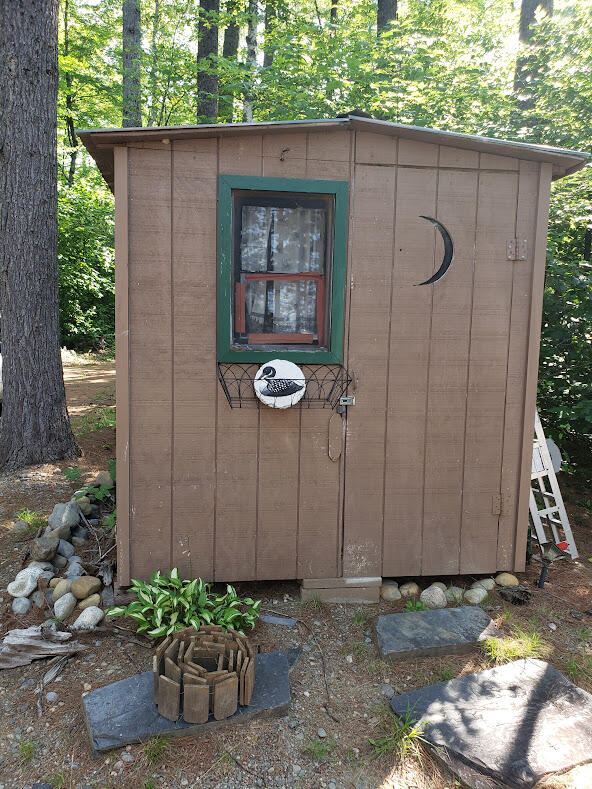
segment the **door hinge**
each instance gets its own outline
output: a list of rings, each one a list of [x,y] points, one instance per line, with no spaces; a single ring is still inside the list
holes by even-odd
[[[492,497],[492,514],[496,515],[500,515],[502,511],[502,499],[501,494],[493,494]]]
[[[527,238],[513,238],[508,240],[506,245],[507,259],[512,261],[523,260],[527,259],[528,243]]]

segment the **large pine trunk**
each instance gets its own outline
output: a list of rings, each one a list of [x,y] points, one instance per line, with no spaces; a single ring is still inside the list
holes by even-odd
[[[226,0],[225,9],[230,18],[224,33],[222,54],[225,61],[236,61],[238,53],[240,27],[237,19],[242,9],[243,4],[243,0]],[[230,80],[223,80],[219,86],[218,115],[221,122],[232,122],[234,111],[234,89]]]
[[[0,155],[0,303],[2,342],[3,406],[0,439],[0,465],[8,469],[76,457],[78,450],[70,427],[66,405],[59,342],[57,245],[57,44],[58,0],[14,0],[1,6],[0,61],[0,133],[3,145]]]
[[[141,47],[142,43],[140,5],[140,0],[124,0],[123,4],[122,35],[123,50],[122,63],[122,103],[123,127],[142,127],[141,98]]]
[[[218,114],[218,76],[215,70],[216,68],[215,59],[218,54],[218,30],[219,0],[200,0],[200,4],[198,28],[198,40],[197,103],[197,122],[215,122]]]
[[[397,18],[397,0],[377,0],[377,31],[379,35],[389,26],[389,24]]]

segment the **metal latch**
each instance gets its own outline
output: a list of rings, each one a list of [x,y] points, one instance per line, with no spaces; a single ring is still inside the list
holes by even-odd
[[[351,406],[355,405],[355,396],[353,395],[344,395],[340,397],[339,401],[339,405],[342,406]]]
[[[523,260],[527,258],[527,238],[514,238],[508,240],[506,245],[507,255],[507,259],[512,261]]]

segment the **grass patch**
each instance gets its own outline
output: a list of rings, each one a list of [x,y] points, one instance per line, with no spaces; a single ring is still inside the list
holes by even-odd
[[[502,638],[487,638],[482,643],[482,648],[488,662],[495,665],[499,665],[523,658],[540,658],[545,656],[548,650],[548,646],[540,634],[535,630],[527,631],[516,627],[508,637]]]
[[[372,612],[363,609],[359,609],[353,616],[353,622],[355,625],[364,626],[372,617]]]
[[[565,660],[563,664],[563,669],[570,679],[575,682],[583,679],[588,681],[592,680],[592,657],[582,655],[577,657],[571,657]]]
[[[313,599],[301,602],[301,608],[303,612],[318,612],[323,610],[323,604],[321,600],[317,598],[313,598]]]
[[[449,681],[454,677],[454,673],[452,669],[448,668],[441,668],[437,673],[438,681]]]
[[[51,785],[55,789],[61,789],[66,786],[66,776],[64,770],[52,776],[45,779],[47,783]]]
[[[21,764],[27,764],[32,761],[35,755],[35,744],[33,740],[27,739],[29,740],[21,740],[19,744],[19,757]]]
[[[408,600],[405,605],[405,612],[422,611],[428,609],[427,605],[421,600]]]
[[[351,655],[359,661],[363,660],[369,655],[369,645],[360,639],[351,642],[342,650],[345,655]]]
[[[324,762],[328,761],[337,744],[335,740],[330,738],[326,740],[317,739],[310,741],[303,747],[303,752],[307,754],[312,758],[320,762]]]
[[[163,737],[156,737],[152,738],[145,743],[142,749],[145,757],[149,765],[153,766],[161,760],[167,749],[170,743],[170,737],[165,736]]]
[[[409,708],[404,718],[400,718],[390,711],[385,713],[381,725],[381,736],[369,739],[376,757],[380,757],[386,754],[393,754],[396,760],[411,756],[421,761],[420,742],[426,742],[423,736],[423,724],[418,724],[413,715],[413,711]]]
[[[73,431],[75,435],[82,435],[105,428],[115,428],[116,424],[116,413],[115,408],[108,406],[98,406],[93,408],[87,413],[79,417],[73,417],[71,420]]]
[[[151,778],[150,778],[146,780],[145,781],[143,785],[143,789],[156,789],[156,783],[155,779]]]
[[[16,520],[25,521],[30,527],[29,531],[32,533],[38,529],[39,527],[47,524],[47,518],[41,513],[25,508],[21,508],[15,515]]]

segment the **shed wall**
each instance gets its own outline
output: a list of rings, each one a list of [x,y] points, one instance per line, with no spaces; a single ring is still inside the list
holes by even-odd
[[[132,144],[115,150],[117,216],[118,514],[120,581],[177,566],[183,574],[222,580],[487,572],[522,567],[527,514],[525,501],[518,502],[520,476],[526,479],[533,420],[550,166],[359,131],[312,131]],[[323,410],[230,409],[216,378],[216,186],[219,173],[348,180],[350,196],[344,362],[357,381],[356,405],[348,409],[347,419]],[[454,239],[455,259],[447,275],[433,286],[415,287],[437,268],[442,257],[441,239],[420,215],[436,217],[445,224]],[[527,260],[512,263],[506,259],[506,241],[517,236],[529,238]],[[329,420],[333,439],[342,436],[343,450],[337,463],[328,458]]]

